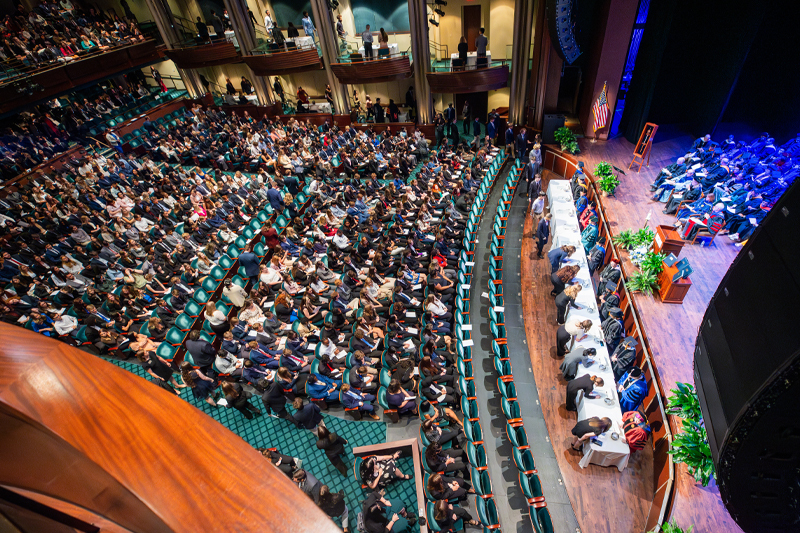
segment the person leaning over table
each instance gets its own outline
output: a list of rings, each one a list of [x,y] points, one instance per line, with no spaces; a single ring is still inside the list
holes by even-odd
[[[555,302],[557,310],[557,325],[564,325],[570,307],[579,308],[578,306],[574,304],[578,294],[582,289],[581,284],[573,284],[566,288],[555,298]]]
[[[602,378],[592,375],[584,375],[573,380],[568,383],[566,389],[566,409],[569,411],[577,411],[576,399],[579,391],[584,391],[584,397],[594,397],[592,394],[595,386],[600,387],[604,387],[604,381]]]
[[[562,358],[566,353],[571,351],[576,341],[580,342],[588,336],[588,332],[592,326],[592,320],[573,319],[558,328],[557,333],[557,355]]]
[[[551,282],[553,285],[553,289],[550,294],[551,296],[555,296],[561,293],[566,288],[566,284],[576,277],[581,268],[577,265],[566,265],[555,272],[551,274]]]
[[[551,265],[551,273],[556,272],[561,266],[564,260],[572,256],[576,250],[575,246],[569,245],[563,245],[560,247],[551,249],[548,253],[548,259]]]
[[[566,381],[571,381],[575,379],[578,370],[578,366],[582,364],[586,367],[591,366],[594,362],[592,358],[596,355],[596,349],[592,348],[587,348],[587,349],[568,354],[563,361],[560,367],[563,376]]]
[[[591,438],[596,437],[606,432],[611,428],[612,422],[608,417],[601,418],[593,417],[588,419],[579,421],[572,429],[572,434],[576,437],[571,444],[571,448],[576,451],[581,451],[582,447],[582,443]],[[581,444],[581,446],[576,445]]]

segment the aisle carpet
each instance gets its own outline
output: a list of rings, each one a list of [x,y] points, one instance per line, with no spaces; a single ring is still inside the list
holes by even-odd
[[[276,448],[282,453],[300,458],[303,462],[302,467],[330,487],[333,493],[343,489],[349,512],[350,531],[356,531],[356,516],[369,492],[361,489],[360,481],[354,479],[351,465],[350,474],[346,479],[331,465],[324,453],[316,448],[314,435],[310,431],[297,430],[288,422],[268,416],[260,416],[248,421],[238,410],[221,407],[212,407],[203,400],[196,400],[188,388],[182,389],[181,398],[205,413],[241,437],[254,447]],[[352,465],[352,448],[386,442],[386,426],[385,422],[347,420],[322,413],[326,426],[347,440],[348,455],[344,463]],[[413,480],[396,482],[387,487],[386,495],[391,499],[397,498],[406,503],[411,511],[415,508],[415,486]],[[153,381],[140,365],[108,358],[104,359],[145,379]],[[397,461],[401,470],[409,475],[413,473],[413,458],[407,457]],[[250,401],[263,412],[263,407],[259,398],[255,397]],[[420,527],[416,524],[412,531],[418,532]]]

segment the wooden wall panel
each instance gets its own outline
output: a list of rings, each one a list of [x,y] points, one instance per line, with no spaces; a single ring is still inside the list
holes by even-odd
[[[322,69],[323,65],[316,49],[310,50],[302,50],[282,52],[265,55],[250,55],[242,56],[242,60],[247,64],[256,75],[265,76],[283,75],[288,74]]]
[[[411,64],[408,56],[352,63],[337,63],[331,64],[331,69],[341,83],[350,84],[375,83],[386,82],[408,78],[412,76]]]
[[[0,324],[0,409],[5,421],[15,420],[0,433],[0,484],[23,488],[83,506],[135,532],[186,531],[209,530],[338,533],[338,527],[286,477],[241,438],[188,403],[141,378],[89,354],[16,326]]]
[[[426,74],[432,93],[472,93],[499,89],[508,85],[509,69],[507,65],[502,66],[453,72],[430,72]]]
[[[200,68],[241,62],[241,57],[233,44],[229,42],[219,42],[221,43],[210,44],[185,48],[178,48],[165,51],[165,55],[173,61],[178,68]]]

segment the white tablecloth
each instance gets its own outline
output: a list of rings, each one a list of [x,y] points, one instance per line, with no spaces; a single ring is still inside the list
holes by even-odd
[[[477,52],[468,52],[467,57],[467,67],[472,68],[476,68],[477,62]],[[491,62],[491,52],[487,49],[486,55],[487,63],[487,67]],[[451,68],[453,65],[453,60],[459,58],[459,53],[451,54]]]
[[[620,440],[611,440],[611,433],[615,432],[622,437],[622,414],[610,359],[603,338],[598,308],[584,250],[580,243],[580,235],[578,221],[576,217],[568,180],[551,180],[547,193],[553,218],[551,222],[551,233],[553,237],[553,246],[568,244],[576,245],[576,251],[570,259],[571,263],[578,264],[581,268],[575,280],[580,282],[583,288],[574,302],[579,308],[569,310],[568,319],[592,320],[593,326],[586,338],[574,344],[573,352],[580,352],[588,348],[595,348],[597,352],[594,364],[589,367],[579,366],[576,378],[587,374],[601,377],[604,381],[604,387],[595,389],[596,399],[583,398],[578,405],[578,420],[584,420],[596,416],[600,418],[607,417],[613,421],[612,428],[598,439],[602,441],[602,447],[588,441],[583,446],[584,455],[579,464],[583,469],[591,463],[603,466],[615,466],[621,471],[626,467],[630,453],[628,445]],[[611,399],[610,405],[605,402],[606,397]]]
[[[239,46],[238,41],[236,37],[234,32],[230,30],[224,32],[224,34],[227,41],[232,43],[237,47]]]
[[[399,52],[399,48],[397,43],[388,43],[389,51],[391,57],[395,57]],[[377,42],[373,42],[372,54],[372,58],[375,59],[378,57],[378,53],[379,45]],[[359,49],[359,53],[363,56],[365,51],[363,44]]]
[[[331,104],[327,102],[319,103],[308,105],[309,111],[329,114],[332,113],[332,109]]]
[[[304,36],[300,37],[290,38],[285,41],[294,42],[298,49],[310,49],[315,47],[313,37],[309,36]]]

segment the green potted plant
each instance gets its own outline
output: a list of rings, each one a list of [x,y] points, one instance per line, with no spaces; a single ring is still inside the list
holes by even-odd
[[[657,277],[663,270],[663,262],[666,257],[666,254],[662,253],[657,254],[649,250],[645,255],[640,265],[641,270],[644,272],[649,272],[653,274]]]
[[[557,129],[554,133],[555,141],[560,144],[561,149],[573,155],[578,153],[580,150],[574,133],[568,127],[562,127]]]
[[[707,434],[703,421],[698,397],[694,387],[690,384],[678,382],[675,389],[671,389],[672,395],[668,398],[667,407],[667,413],[682,417],[682,430],[673,440],[669,454],[673,455],[674,461],[686,464],[689,472],[699,482],[704,486],[708,485],[715,471]]]
[[[686,464],[689,472],[704,487],[708,485],[715,471],[706,430],[701,421],[690,420],[684,419],[682,423],[682,431],[674,438],[668,453],[673,456],[675,462]]]
[[[656,275],[650,272],[640,272],[632,274],[627,280],[626,283],[627,288],[632,292],[639,292],[646,295],[651,295],[658,290],[658,283]]]
[[[702,415],[698,396],[693,385],[688,383],[676,382],[676,389],[671,389],[672,395],[668,398],[667,407],[667,413],[678,416],[684,419],[689,419],[698,420],[702,418]]]
[[[611,164],[605,161],[602,161],[597,164],[594,170],[594,175],[597,180],[597,182],[603,196],[613,195],[620,182],[618,178],[613,173]]]
[[[649,246],[653,241],[655,236],[655,232],[651,229],[646,226],[639,229],[635,234],[635,242],[634,246],[639,246],[643,244],[647,244]]]
[[[658,526],[650,533],[692,533],[693,529],[693,526],[689,526],[688,530],[680,527],[676,524],[674,518],[673,521],[668,523],[662,524],[659,528]]]
[[[630,229],[621,232],[617,235],[613,237],[613,242],[619,246],[625,249],[631,249],[635,244],[636,240],[636,236],[634,232]]]

